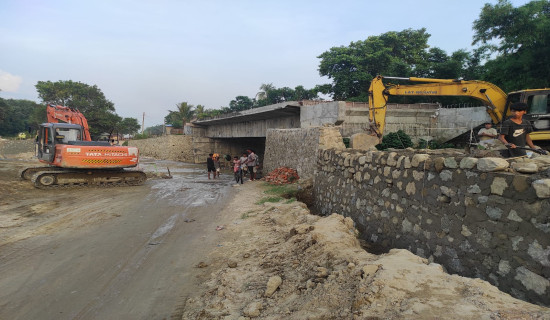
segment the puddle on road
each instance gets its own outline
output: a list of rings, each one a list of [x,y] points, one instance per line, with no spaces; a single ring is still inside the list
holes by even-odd
[[[140,169],[146,172],[168,173],[168,167],[173,178],[171,179],[158,179],[150,180],[152,192],[150,197],[156,201],[167,201],[171,204],[176,205],[182,205],[188,207],[195,207],[207,205],[215,202],[227,193],[233,182],[233,176],[230,171],[222,172],[220,178],[208,180],[206,169],[206,165],[185,163],[172,161],[156,161],[152,162],[144,162],[140,163]]]

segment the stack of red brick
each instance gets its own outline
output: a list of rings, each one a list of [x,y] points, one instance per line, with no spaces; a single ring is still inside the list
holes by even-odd
[[[269,182],[272,184],[285,184],[292,183],[299,179],[299,177],[296,170],[291,168],[284,167],[280,167],[274,170],[264,177],[265,181]]]

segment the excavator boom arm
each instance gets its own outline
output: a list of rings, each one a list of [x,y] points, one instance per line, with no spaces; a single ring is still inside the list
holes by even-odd
[[[369,117],[374,130],[377,135],[380,139],[384,131],[387,97],[391,96],[463,96],[477,99],[485,103],[488,107],[488,112],[494,122],[497,123],[503,120],[504,107],[506,103],[507,95],[499,88],[493,84],[487,82],[474,80],[470,81],[446,79],[412,78],[399,78],[378,76],[372,80],[369,90]],[[421,84],[402,85],[398,84],[383,84],[383,78],[389,79],[408,80],[414,82],[426,82]]]
[[[83,114],[78,110],[64,106],[49,104],[47,106],[47,121],[50,123],[58,123],[61,121],[66,123],[77,124],[83,127],[83,141],[91,141],[91,138],[87,121]]]

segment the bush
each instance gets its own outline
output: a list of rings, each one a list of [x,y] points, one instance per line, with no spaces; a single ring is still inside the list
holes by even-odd
[[[133,139],[137,140],[150,138],[149,137],[146,133],[141,134],[137,133],[139,134],[135,134],[133,138]]]
[[[403,131],[401,129],[396,132],[390,133],[383,137],[381,144],[376,145],[377,150],[385,150],[389,148],[399,149],[403,149],[414,146],[410,137],[410,136]]]

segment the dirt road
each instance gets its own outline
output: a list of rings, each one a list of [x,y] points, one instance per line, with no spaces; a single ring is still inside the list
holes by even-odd
[[[17,171],[34,162],[16,161],[0,161],[0,283],[0,319],[160,319],[181,318],[181,304],[190,292],[194,292],[197,284],[195,267],[217,243],[219,233],[216,228],[224,200],[233,190],[228,176],[218,181],[208,181],[201,166],[170,162],[150,162],[143,165],[147,171],[165,171],[167,165],[175,178],[150,180],[143,186],[116,188],[85,188],[78,190],[37,190],[27,182],[17,180]]]
[[[304,204],[291,199],[273,203],[265,200],[267,188],[262,182],[249,182],[234,188],[228,175],[220,181],[208,181],[202,167],[171,162],[151,161],[144,166],[147,172],[163,172],[168,165],[175,179],[149,180],[143,187],[67,190],[39,190],[17,179],[17,171],[34,162],[0,160],[0,319],[262,319],[473,319],[550,319],[550,309],[515,299],[485,281],[446,274],[442,267],[402,249],[395,249],[380,255],[369,253],[361,246],[352,220],[335,213],[327,217],[313,216]]]

